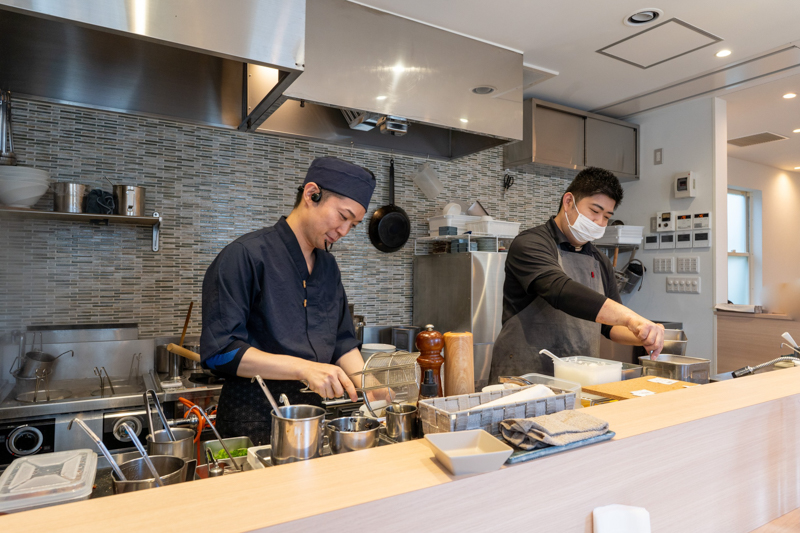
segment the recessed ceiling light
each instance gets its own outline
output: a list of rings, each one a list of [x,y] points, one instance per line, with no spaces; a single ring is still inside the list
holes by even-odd
[[[391,68],[395,73],[402,73],[405,71],[405,67],[399,64]]]
[[[468,119],[462,118],[459,120],[463,123],[468,123]]]
[[[640,9],[627,16],[624,20],[624,24],[631,26],[639,26],[653,22],[661,16],[663,15],[663,11],[656,8],[643,8],[645,9]]]
[[[797,96],[795,93],[791,93],[791,92],[783,95],[783,98],[786,99],[791,99],[796,97]]]
[[[479,95],[486,95],[490,94],[496,90],[496,88],[491,86],[486,85],[488,86],[478,86],[471,89],[472,92]]]
[[[715,54],[716,56],[721,58],[724,57],[731,55],[731,51],[726,49],[722,50],[721,50]]]
[[[380,95],[382,96],[378,96],[377,95],[376,100],[383,100],[387,99],[387,96],[386,96]]]
[[[800,128],[796,129],[795,130],[794,128],[793,133],[800,133]]]
[[[796,170],[800,170],[800,166],[796,167],[793,168]]]

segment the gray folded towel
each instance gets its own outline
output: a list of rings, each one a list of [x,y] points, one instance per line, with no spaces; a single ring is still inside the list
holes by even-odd
[[[564,410],[553,414],[525,419],[507,419],[500,423],[501,432],[505,440],[517,447],[526,450],[531,450],[549,445],[559,446],[605,434],[608,430],[608,423],[602,420],[578,410]]]

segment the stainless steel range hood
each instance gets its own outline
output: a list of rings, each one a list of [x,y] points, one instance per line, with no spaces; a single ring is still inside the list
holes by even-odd
[[[0,0],[0,86],[19,96],[60,103],[279,135],[339,145],[451,159],[522,138],[522,58],[521,54],[342,0],[191,0]]]
[[[0,0],[0,87],[24,97],[99,109],[154,116],[231,128],[239,128],[245,115],[243,90],[247,64],[254,64],[273,72],[273,84],[254,107],[267,110],[282,93],[303,71],[305,31],[305,0],[193,0],[189,2],[181,0]]]
[[[305,73],[284,92],[285,101],[258,127],[258,131],[340,145],[448,159],[456,158],[522,138],[522,97],[523,71],[521,54],[342,0],[315,0],[307,3]],[[258,78],[258,68],[251,68],[250,80]],[[257,101],[262,95],[255,89],[252,98]],[[359,115],[367,121],[352,120]]]

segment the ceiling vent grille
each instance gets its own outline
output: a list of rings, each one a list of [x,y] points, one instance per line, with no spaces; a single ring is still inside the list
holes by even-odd
[[[728,140],[728,143],[740,147],[744,147],[787,139],[788,137],[769,132],[762,132],[760,133]]]

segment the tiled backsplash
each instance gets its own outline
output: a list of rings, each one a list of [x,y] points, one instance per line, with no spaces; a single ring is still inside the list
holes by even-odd
[[[331,154],[374,170],[378,183],[365,222],[334,247],[348,297],[369,324],[408,324],[411,318],[413,238],[427,234],[427,217],[436,216],[450,199],[479,200],[494,218],[522,222],[522,229],[544,222],[556,209],[560,196],[576,172],[543,165],[537,174],[514,173],[515,185],[502,197],[502,147],[489,150],[452,162],[430,161],[446,188],[434,201],[428,200],[410,179],[425,159],[396,155],[396,204],[407,212],[412,222],[412,238],[400,252],[388,254],[376,250],[369,241],[367,227],[370,213],[388,202],[389,154],[351,149],[301,141],[16,99],[14,103],[14,146],[21,163],[50,171],[52,179],[111,189],[103,175],[116,183],[146,186],[146,213],[159,212],[163,218],[159,253],[151,250],[151,227],[101,226],[61,221],[3,220],[0,238],[0,335],[28,325],[137,322],[142,336],[179,334],[190,301],[196,302],[188,334],[200,334],[202,278],[209,264],[224,246],[244,233],[269,225],[290,212],[296,190],[313,158]],[[52,193],[42,198],[34,209],[52,210]]]

